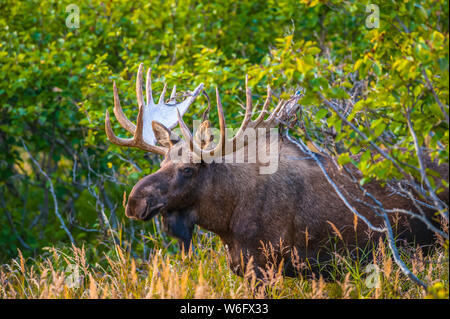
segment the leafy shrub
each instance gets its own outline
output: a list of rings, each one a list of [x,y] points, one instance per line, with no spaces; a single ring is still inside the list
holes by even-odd
[[[303,138],[307,135],[339,158],[339,164],[351,163],[351,155],[363,153],[361,159],[355,163],[364,175],[361,185],[373,178],[385,181],[408,174],[421,179],[414,142],[427,148],[432,158],[448,164],[449,47],[448,1],[388,1],[380,5],[380,28],[366,27],[368,1],[221,1],[79,1],[80,27],[73,29],[66,26],[68,1],[5,1],[0,3],[0,106],[0,208],[5,213],[0,215],[0,242],[0,258],[4,260],[14,255],[20,246],[28,256],[40,248],[60,241],[68,243],[68,230],[77,244],[88,242],[93,244],[108,240],[124,240],[139,255],[153,244],[144,234],[155,232],[157,224],[139,225],[123,218],[122,195],[141,177],[158,169],[158,159],[131,149],[122,149],[107,142],[103,127],[105,110],[112,107],[112,82],[116,81],[125,111],[130,118],[136,117],[134,79],[139,63],[152,68],[155,79],[155,91],[161,90],[164,81],[183,90],[193,89],[199,82],[205,83],[206,91],[210,93],[219,85],[229,122],[236,124],[241,120],[240,107],[244,94],[244,75],[248,73],[255,98],[261,101],[267,84],[274,88],[275,100],[287,97],[298,90],[303,90],[302,107],[303,128],[296,133]],[[352,104],[346,118],[364,133],[364,139],[326,105],[326,100]],[[369,145],[388,150],[397,163],[370,154]],[[198,118],[208,103],[200,98],[185,118]],[[428,170],[425,177],[432,184],[435,172]],[[31,159],[31,155],[50,179],[45,178]],[[328,131],[335,135],[331,144],[327,139]],[[67,229],[61,227],[61,221],[55,213],[59,213]]]

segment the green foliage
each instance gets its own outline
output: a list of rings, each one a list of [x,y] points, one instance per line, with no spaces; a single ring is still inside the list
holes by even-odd
[[[390,161],[374,156],[368,151],[370,142],[389,151],[407,173],[419,177],[419,172],[410,167],[418,165],[411,132],[404,114],[409,110],[413,128],[421,145],[431,149],[430,156],[448,164],[449,146],[448,124],[439,103],[448,114],[449,60],[448,1],[386,1],[380,5],[380,28],[369,29],[365,24],[367,1],[207,1],[79,1],[80,25],[77,30],[66,27],[68,1],[5,1],[0,3],[0,212],[0,261],[15,254],[19,246],[27,255],[39,248],[68,239],[56,216],[48,183],[24,151],[22,140],[53,182],[60,212],[78,244],[84,242],[96,243],[112,237],[107,221],[116,233],[120,222],[126,223],[121,231],[137,252],[144,250],[136,234],[152,233],[154,225],[134,224],[123,217],[122,196],[141,177],[158,169],[158,159],[133,149],[122,149],[108,142],[103,128],[105,109],[112,109],[112,82],[116,81],[125,112],[133,121],[136,115],[135,76],[139,62],[152,67],[156,93],[161,90],[164,82],[188,91],[203,81],[210,96],[215,86],[219,87],[229,123],[236,125],[242,118],[239,114],[244,96],[244,76],[248,72],[255,100],[262,101],[267,83],[273,88],[276,98],[286,98],[301,88],[305,94],[301,101],[306,132],[319,144],[327,144],[323,131],[333,130],[337,144],[329,146],[339,157],[339,164],[353,163],[364,173],[364,181],[371,179],[387,180],[403,176]],[[318,93],[327,99],[342,102],[356,98],[347,119],[367,136],[366,141],[325,106]],[[205,98],[199,100],[185,118],[199,118],[207,103]],[[127,134],[114,122],[114,128],[122,137]],[[350,155],[362,153],[362,157],[356,162]],[[216,113],[212,110],[211,119],[217,123]]]

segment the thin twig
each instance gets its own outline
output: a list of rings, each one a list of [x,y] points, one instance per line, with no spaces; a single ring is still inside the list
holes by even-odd
[[[418,139],[414,129],[411,121],[410,114],[411,109],[405,111],[408,127],[412,136],[417,157],[419,164],[422,182],[426,182],[425,183],[428,189],[428,192],[433,200],[438,209],[439,214],[447,220],[449,219],[448,212],[442,203],[442,202],[437,196],[433,188],[430,183],[426,174],[422,151],[418,141]]]
[[[449,116],[445,109],[444,105],[443,105],[438,96],[426,73],[425,69],[422,69],[422,73],[427,83],[428,88],[430,89],[434,97],[436,102],[439,106],[445,118],[447,125],[449,124]]]

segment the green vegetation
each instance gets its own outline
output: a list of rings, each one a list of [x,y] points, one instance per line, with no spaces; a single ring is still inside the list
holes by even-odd
[[[201,239],[197,256],[181,256],[170,238],[160,234],[159,220],[147,223],[133,222],[124,216],[123,197],[140,178],[158,169],[160,159],[137,150],[121,148],[108,142],[104,130],[105,109],[112,110],[113,100],[112,82],[116,81],[126,115],[134,121],[136,116],[135,77],[139,63],[152,67],[155,91],[160,93],[164,81],[182,91],[193,89],[202,81],[209,96],[219,86],[228,124],[238,124],[242,119],[240,103],[245,99],[244,78],[248,73],[254,99],[262,103],[268,83],[274,91],[275,100],[288,97],[299,90],[303,91],[301,118],[292,134],[337,156],[340,164],[353,163],[363,172],[362,185],[373,178],[383,181],[410,175],[428,182],[436,195],[445,190],[434,186],[439,176],[430,168],[422,175],[415,145],[426,147],[428,154],[441,163],[449,163],[449,1],[384,1],[379,3],[379,28],[371,28],[366,25],[370,12],[365,12],[370,1],[313,0],[219,1],[76,1],[80,15],[79,28],[66,27],[68,1],[4,1],[0,4],[0,245],[0,297],[192,297],[196,296],[243,297],[261,296],[259,288],[230,273],[226,265],[224,249],[217,239]],[[383,252],[381,269],[390,269],[381,289],[369,290],[363,287],[366,274],[355,261],[344,257],[336,268],[336,283],[325,283],[319,279],[284,279],[276,275],[269,296],[274,298],[345,297],[380,297],[397,298],[448,297],[448,241],[442,241],[431,255],[408,263],[414,273],[433,285],[428,293],[407,280]],[[59,276],[73,260],[84,270],[83,289],[67,289]],[[208,100],[202,96],[185,116],[187,123],[200,118]],[[333,100],[345,113],[346,122],[326,104]],[[371,152],[375,147],[387,151],[394,161]],[[168,281],[151,279],[157,269]],[[114,120],[114,131],[126,134]],[[346,121],[352,124],[365,135],[363,139]],[[217,124],[216,111],[211,111],[211,121]],[[356,163],[352,155],[361,153],[362,157]]]

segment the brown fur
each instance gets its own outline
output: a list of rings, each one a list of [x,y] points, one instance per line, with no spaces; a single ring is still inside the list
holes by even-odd
[[[246,265],[251,256],[259,276],[258,267],[264,267],[268,261],[262,250],[262,245],[272,245],[276,251],[275,256],[277,263],[284,257],[284,270],[287,275],[295,275],[289,250],[284,251],[280,245],[290,249],[295,248],[300,258],[316,259],[322,247],[337,230],[344,244],[362,246],[372,238],[376,239],[379,235],[371,233],[360,219],[355,230],[354,216],[344,204],[327,181],[317,164],[296,146],[279,135],[279,165],[276,173],[269,175],[259,175],[259,164],[191,163],[174,163],[170,154],[186,144],[167,145],[170,149],[157,172],[145,177],[135,185],[130,195],[126,209],[126,216],[147,221],[158,213],[162,213],[166,230],[180,238],[184,246],[189,246],[192,230],[195,224],[218,235],[228,248],[230,266],[236,273],[242,273],[242,259]],[[416,211],[409,200],[396,195],[391,195],[388,190],[373,182],[365,187],[382,202],[385,208],[400,208]],[[334,165],[322,159],[328,173],[348,198],[364,198],[359,188],[336,169]],[[421,242],[429,242],[432,237],[430,232],[420,223],[414,223],[415,229],[400,216],[397,225],[397,232],[411,241],[413,232]],[[351,203],[376,226],[381,225],[381,220],[367,207],[356,202]],[[448,165],[443,165],[437,169],[448,178]],[[448,191],[444,195],[448,203]]]

